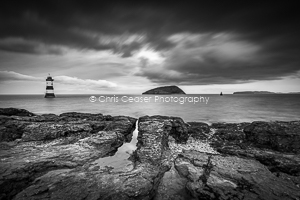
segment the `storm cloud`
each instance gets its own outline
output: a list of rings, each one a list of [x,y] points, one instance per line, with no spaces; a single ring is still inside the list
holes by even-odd
[[[272,80],[279,79],[283,76],[290,76],[296,73],[299,69],[300,63],[296,55],[286,55],[279,52],[266,52],[263,46],[252,42],[243,41],[236,39],[236,36],[229,34],[216,34],[212,35],[208,34],[200,35],[192,34],[179,34],[168,38],[177,45],[174,48],[168,51],[165,61],[160,65],[150,63],[148,59],[146,63],[143,59],[140,65],[140,71],[135,75],[144,76],[156,83],[166,83],[189,85],[198,84],[202,85],[209,84],[218,84],[245,83],[257,80]]]
[[[5,51],[32,54],[47,54],[64,55],[69,49],[76,50],[109,51],[123,59],[133,57],[145,47],[159,55],[161,62],[154,61],[149,57],[138,57],[141,61],[136,71],[131,72],[134,76],[143,77],[154,83],[162,84],[198,85],[244,83],[259,80],[276,80],[299,73],[300,67],[300,42],[299,13],[296,6],[291,2],[220,1],[211,1],[199,2],[193,1],[181,2],[171,1],[157,2],[153,1],[128,3],[124,1],[112,1],[111,3],[103,1],[26,1],[18,2],[4,1],[0,9],[0,50]]]

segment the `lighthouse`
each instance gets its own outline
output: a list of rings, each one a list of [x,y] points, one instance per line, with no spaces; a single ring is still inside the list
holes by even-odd
[[[54,79],[49,75],[51,74],[49,74],[46,80],[46,89],[45,98],[55,98],[54,90],[53,85],[53,83]]]

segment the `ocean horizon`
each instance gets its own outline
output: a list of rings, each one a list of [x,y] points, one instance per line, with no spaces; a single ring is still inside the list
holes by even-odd
[[[293,121],[300,120],[300,94],[225,94],[221,96],[217,94],[198,94],[176,95],[147,95],[125,94],[56,94],[56,98],[44,98],[44,94],[15,94],[3,95],[0,95],[0,107],[3,108],[11,107],[24,109],[37,114],[43,114],[52,113],[57,115],[67,112],[96,113],[100,113],[113,116],[122,115],[138,118],[147,115],[158,115],[180,117],[185,121],[196,121],[208,123],[221,122],[234,123],[258,121]],[[96,98],[91,101],[91,96]]]

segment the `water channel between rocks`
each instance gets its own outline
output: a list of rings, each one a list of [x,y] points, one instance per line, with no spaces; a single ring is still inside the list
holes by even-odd
[[[118,148],[117,152],[112,156],[97,159],[92,163],[93,167],[93,168],[98,166],[103,169],[108,168],[113,168],[112,171],[117,172],[129,171],[133,169],[133,165],[132,161],[129,160],[129,158],[134,151],[135,151],[137,147],[136,148],[138,133],[138,120],[137,120],[135,128],[131,141],[128,143],[124,143],[122,146]]]

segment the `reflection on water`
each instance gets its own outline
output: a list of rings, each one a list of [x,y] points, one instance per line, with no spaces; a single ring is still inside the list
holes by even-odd
[[[105,168],[105,166],[113,168],[112,171],[117,172],[125,171],[129,171],[133,169],[133,165],[132,161],[128,160],[128,159],[134,150],[135,151],[137,147],[136,148],[138,133],[138,120],[136,123],[136,127],[133,133],[132,139],[130,143],[125,143],[120,147],[119,147],[117,153],[116,151],[115,155],[98,159],[92,163],[93,167],[93,168],[98,166],[101,168]]]

